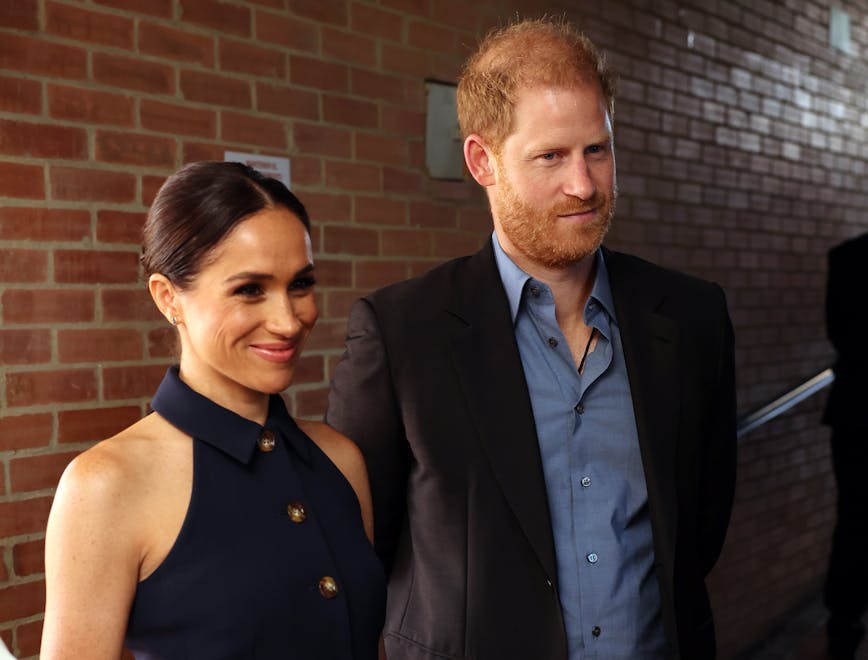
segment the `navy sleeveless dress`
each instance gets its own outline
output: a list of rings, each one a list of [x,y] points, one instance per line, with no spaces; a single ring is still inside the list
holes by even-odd
[[[152,401],[152,408],[172,424],[193,438],[193,489],[187,513],[177,540],[160,567],[138,585],[128,624],[126,646],[139,659],[236,659],[375,660],[384,615],[386,582],[381,565],[365,535],[356,494],[338,469],[295,424],[278,395],[271,396],[267,421],[263,427],[220,406],[189,388],[179,378],[177,367],[170,368]]]

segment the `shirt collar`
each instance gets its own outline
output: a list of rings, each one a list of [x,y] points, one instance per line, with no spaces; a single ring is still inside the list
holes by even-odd
[[[499,242],[496,232],[493,232],[492,239],[497,267],[508,299],[512,321],[516,320],[521,303],[524,286],[532,277],[522,270],[505,252]],[[589,300],[596,299],[612,319],[616,320],[609,278],[602,250],[598,248],[596,254],[597,272]]]
[[[217,404],[194,390],[181,380],[178,366],[172,366],[167,371],[151,402],[151,407],[171,424],[190,436],[207,443],[242,463],[249,464],[257,448],[259,439],[265,428],[274,433],[279,443],[281,439],[306,463],[311,459],[310,441],[300,430],[287,412],[285,404],[278,394],[270,395],[268,414],[265,425],[261,425]]]

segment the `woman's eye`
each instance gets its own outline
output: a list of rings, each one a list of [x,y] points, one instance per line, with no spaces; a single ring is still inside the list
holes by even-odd
[[[306,291],[310,289],[314,286],[316,282],[315,278],[311,277],[301,277],[303,278],[298,278],[291,283],[289,289],[292,291]]]
[[[249,283],[241,286],[235,289],[234,294],[242,296],[251,297],[260,295],[262,292],[262,287],[258,284],[253,283]]]

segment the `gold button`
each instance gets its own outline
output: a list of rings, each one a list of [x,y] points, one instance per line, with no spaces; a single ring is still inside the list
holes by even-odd
[[[322,596],[327,599],[332,599],[338,595],[338,588],[334,579],[329,576],[325,576],[319,580],[319,590]]]
[[[287,505],[287,512],[291,520],[295,523],[300,523],[305,521],[306,517],[306,511],[304,505],[298,502],[293,502]]]
[[[269,452],[273,450],[275,446],[275,438],[273,432],[265,428],[262,432],[258,441],[258,446],[261,451],[265,452]]]

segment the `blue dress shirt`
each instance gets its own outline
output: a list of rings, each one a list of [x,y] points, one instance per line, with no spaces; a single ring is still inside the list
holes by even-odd
[[[549,287],[521,270],[504,252],[495,235],[493,240],[497,264],[509,300],[517,342],[532,403],[549,504],[557,561],[559,594],[566,628],[570,660],[649,660],[663,657],[665,644],[646,487],[627,372],[608,277],[601,250],[596,253],[596,279],[583,313],[585,324],[596,329],[597,347],[588,355],[581,375],[556,319],[554,297]]]

